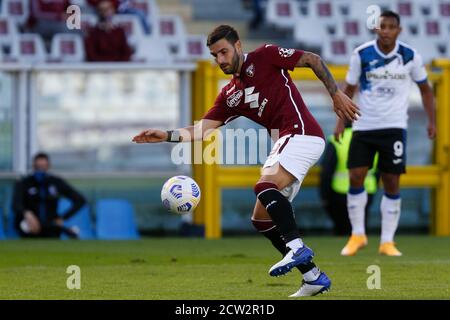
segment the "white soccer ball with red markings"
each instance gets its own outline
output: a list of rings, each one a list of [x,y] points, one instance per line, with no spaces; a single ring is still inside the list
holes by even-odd
[[[180,214],[185,214],[193,211],[196,207],[200,201],[201,196],[201,192],[199,187],[197,183],[191,178],[187,176],[174,176],[166,181],[162,188],[161,194],[161,198],[163,206],[173,213]]]

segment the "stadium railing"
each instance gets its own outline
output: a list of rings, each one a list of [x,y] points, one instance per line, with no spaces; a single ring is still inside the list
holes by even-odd
[[[434,164],[422,166],[407,166],[407,174],[402,176],[401,183],[402,187],[427,187],[434,188],[432,206],[432,223],[431,228],[432,234],[442,236],[450,236],[450,103],[450,60],[444,59],[434,60],[432,65],[428,66],[429,72],[429,78],[435,89],[437,116],[437,135],[434,146],[433,154]],[[205,225],[205,237],[211,239],[220,238],[222,234],[221,225],[221,212],[222,208],[221,191],[225,188],[252,188],[260,174],[260,166],[236,166],[212,164],[210,165],[193,165],[194,178],[199,184],[202,190],[202,199],[194,215],[194,223]],[[193,75],[192,121],[199,120],[213,104],[219,88],[219,82],[228,79],[219,68],[206,61],[201,61]],[[319,81],[310,69],[297,69],[290,74],[294,81],[304,80]],[[302,186],[317,186],[319,181],[319,168],[314,166],[305,179]],[[344,81],[348,66],[332,66],[330,70],[337,81]],[[212,141],[203,142],[203,148],[212,143],[217,144],[219,140],[211,138]],[[213,148],[219,150],[218,145]]]

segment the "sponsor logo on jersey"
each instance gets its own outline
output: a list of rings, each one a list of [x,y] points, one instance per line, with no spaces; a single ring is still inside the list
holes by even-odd
[[[255,68],[253,62],[248,68],[247,66],[246,72],[247,76],[252,77],[254,76],[255,72]]]
[[[392,73],[386,70],[384,73],[370,72],[366,72],[366,78],[369,80],[405,80],[406,78],[406,74],[404,73]]]
[[[281,57],[286,58],[287,58],[293,55],[295,51],[295,49],[279,48],[278,50]]]
[[[399,159],[395,159],[393,160],[393,164],[398,164],[402,162],[402,160],[400,157]]]
[[[243,97],[243,91],[241,90],[239,90],[235,92],[227,98],[227,106],[231,108],[234,107],[236,107],[241,101],[242,95]]]

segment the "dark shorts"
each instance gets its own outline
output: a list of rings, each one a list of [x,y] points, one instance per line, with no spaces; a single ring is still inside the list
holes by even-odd
[[[406,173],[406,130],[395,128],[390,129],[385,129],[365,131],[354,131],[350,145],[347,166],[350,169],[360,167],[367,167],[371,168],[373,164],[375,154],[378,152],[378,168],[380,172],[398,174]]]

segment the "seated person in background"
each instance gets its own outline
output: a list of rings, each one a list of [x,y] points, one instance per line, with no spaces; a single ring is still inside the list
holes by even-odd
[[[132,14],[136,15],[139,19],[141,23],[143,29],[146,34],[150,34],[151,30],[149,22],[146,13],[139,9],[134,7],[132,1],[128,0],[111,0],[112,4],[113,4],[115,9],[118,14]],[[90,5],[96,7],[103,0],[87,0]]]
[[[66,24],[66,20],[68,16],[66,12],[67,7],[71,6],[70,0],[30,0],[30,15],[27,24],[27,32],[39,33],[44,39],[48,47],[48,45],[51,39],[54,34],[68,32]]]
[[[129,61],[132,54],[132,51],[126,39],[125,31],[121,27],[113,25],[112,18],[115,13],[113,2],[109,0],[100,0],[97,9],[99,20],[97,25],[89,29],[85,38],[86,59],[91,62],[124,61]]]
[[[18,181],[14,187],[13,202],[13,209],[15,216],[15,224],[16,228],[23,237],[59,237],[63,232],[72,238],[78,238],[78,232],[75,227],[70,229],[63,226],[63,222],[68,219],[84,206],[86,202],[83,196],[76,191],[62,179],[48,173],[50,166],[49,156],[44,153],[38,153],[33,160],[33,166],[34,172]],[[58,202],[61,197],[67,198],[72,202],[72,206],[60,217],[57,212]]]

